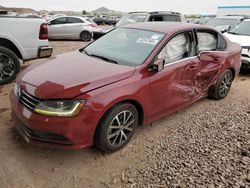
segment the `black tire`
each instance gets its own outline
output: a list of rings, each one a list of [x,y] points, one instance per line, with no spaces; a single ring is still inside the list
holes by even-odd
[[[82,41],[87,42],[91,41],[92,37],[91,33],[88,31],[83,31],[82,33],[81,31],[80,38]]]
[[[20,63],[18,58],[16,54],[7,48],[3,47],[0,46],[0,85],[9,83],[14,80],[16,76],[20,71]]]
[[[132,138],[135,132],[136,128],[138,124],[138,114],[137,110],[132,104],[126,103],[122,103],[115,106],[105,114],[101,121],[97,127],[95,134],[94,141],[95,145],[104,152],[109,153],[117,151],[127,145]],[[120,122],[120,127],[118,122],[118,121]],[[127,129],[123,127],[127,127],[129,129]],[[119,119],[117,122],[117,118]],[[121,124],[126,123],[123,125]],[[125,111],[125,116],[124,114]],[[123,120],[126,119],[125,121]]]
[[[224,71],[224,72],[217,82],[212,91],[210,95],[210,97],[216,100],[219,100],[225,98],[229,92],[231,87],[232,82],[234,78],[233,72],[230,70],[228,69]]]

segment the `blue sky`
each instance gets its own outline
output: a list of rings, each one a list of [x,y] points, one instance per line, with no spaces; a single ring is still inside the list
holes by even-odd
[[[217,6],[226,5],[250,5],[250,0],[189,0],[160,0],[150,1],[142,0],[144,1],[136,0],[0,0],[0,5],[4,6],[19,7],[23,7],[32,8],[36,10],[40,10],[44,9],[51,10],[69,10],[80,11],[85,10],[90,11],[100,7],[104,6],[110,9],[122,11],[144,11],[167,10],[171,10],[176,11],[187,14],[194,13],[201,13],[205,14],[210,13],[216,13]]]

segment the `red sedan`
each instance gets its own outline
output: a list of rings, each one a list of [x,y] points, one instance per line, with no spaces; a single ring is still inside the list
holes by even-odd
[[[46,62],[32,65],[19,74],[14,88],[10,94],[10,98],[15,124],[19,132],[27,142],[53,147],[67,149],[79,149],[95,145],[105,152],[114,152],[124,147],[131,140],[138,125],[144,125],[185,107],[200,99],[208,96],[215,99],[223,99],[229,92],[232,82],[239,71],[240,67],[241,48],[238,44],[231,42],[221,34],[209,27],[191,24],[155,22],[156,23],[140,23],[117,28],[81,50],[60,55]]]

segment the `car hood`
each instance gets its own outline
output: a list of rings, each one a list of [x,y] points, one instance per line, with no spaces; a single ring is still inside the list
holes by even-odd
[[[250,36],[238,35],[231,34],[229,33],[225,33],[224,35],[233,42],[239,43],[241,46],[250,46]]]
[[[135,67],[132,67],[110,63],[102,60],[98,58],[94,58],[86,55],[78,51],[67,53],[53,58],[46,62],[40,62],[32,65],[27,68],[19,75],[17,79],[17,83],[20,84],[22,89],[26,91],[32,95],[41,99],[52,99],[73,98],[81,94],[119,81],[127,78],[133,75],[135,71]]]

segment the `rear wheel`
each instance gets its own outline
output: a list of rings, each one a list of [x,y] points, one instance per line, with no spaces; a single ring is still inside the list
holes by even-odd
[[[0,47],[0,85],[8,83],[15,79],[15,78],[17,74],[20,70],[20,63],[18,58],[15,53],[14,53],[10,50],[4,47]]]
[[[133,136],[138,123],[138,113],[136,109],[132,104],[126,103],[125,104],[121,104],[117,105],[110,110],[104,117],[98,126],[96,131],[95,138],[95,145],[102,150],[107,153],[114,152],[122,148],[127,145]]]
[[[231,70],[227,69],[222,75],[220,79],[217,82],[215,86],[212,91],[211,96],[210,94],[211,98],[218,100],[225,98],[229,92],[232,84],[233,78],[233,74]]]
[[[84,41],[84,42],[88,42],[91,41],[92,36],[90,32],[86,31],[83,31],[80,35],[80,39]]]

